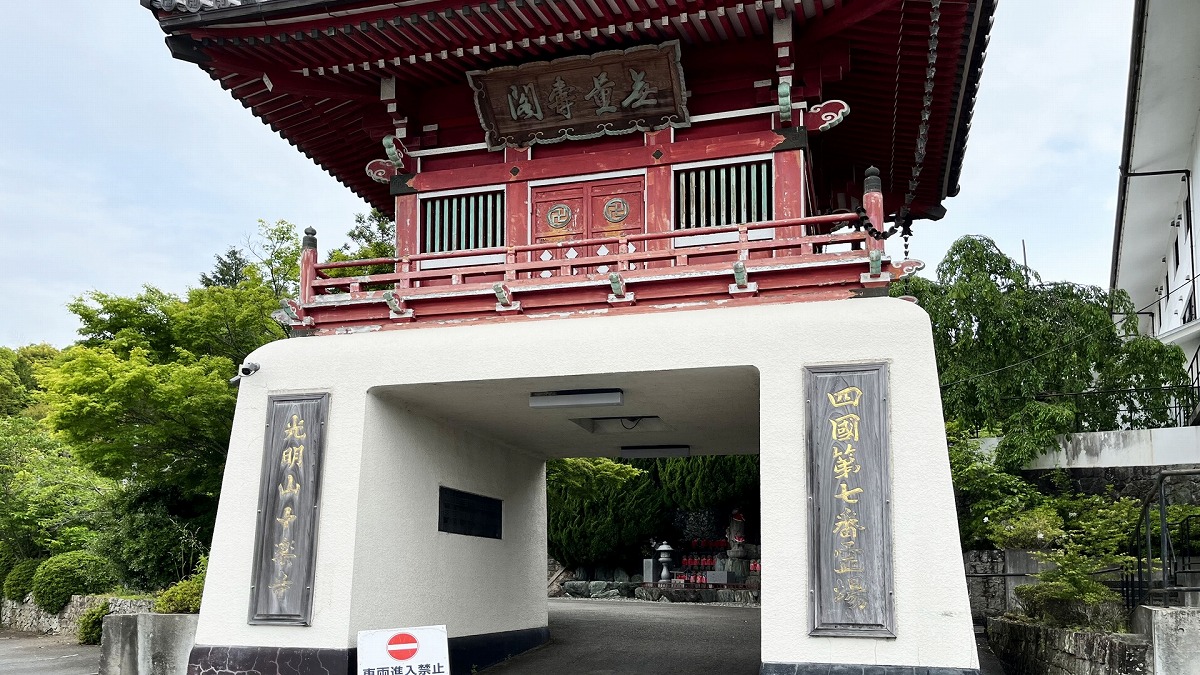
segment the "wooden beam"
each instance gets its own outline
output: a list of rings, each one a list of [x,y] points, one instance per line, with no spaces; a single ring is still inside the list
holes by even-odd
[[[843,32],[869,19],[884,10],[892,9],[898,5],[900,0],[859,0],[848,8],[843,8],[829,11],[818,19],[809,22],[796,38],[796,43],[813,43]],[[816,5],[821,5],[819,0]]]

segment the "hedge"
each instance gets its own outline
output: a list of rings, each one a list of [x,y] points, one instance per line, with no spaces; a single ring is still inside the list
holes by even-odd
[[[32,588],[35,604],[45,612],[56,614],[69,602],[72,595],[84,595],[105,592],[118,583],[113,565],[108,559],[88,551],[74,551],[50,557],[38,567],[32,581]]]

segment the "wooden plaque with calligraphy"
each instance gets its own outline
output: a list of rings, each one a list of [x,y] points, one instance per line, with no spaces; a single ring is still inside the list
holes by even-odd
[[[474,93],[476,107],[489,148],[524,147],[534,144],[586,139],[690,125],[678,41],[671,41],[658,45],[645,45],[628,49],[470,72],[466,74]]]
[[[329,394],[304,395],[272,396],[269,400],[254,561],[249,624],[310,625],[311,607],[325,422]]]
[[[895,637],[893,594],[892,544],[890,515],[889,416],[887,406],[887,368],[885,363],[807,368],[807,409],[809,449],[810,561],[810,587],[812,591],[812,635]]]

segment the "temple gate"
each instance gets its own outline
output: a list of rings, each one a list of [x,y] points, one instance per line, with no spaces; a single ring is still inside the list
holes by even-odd
[[[262,347],[245,363],[191,672],[351,673],[358,630],[446,623],[455,673],[481,668],[547,641],[545,460],[565,456],[615,456],[630,448],[667,447],[693,454],[759,453],[762,470],[762,673],[810,673],[839,663],[885,673],[976,673],[978,667],[963,575],[930,327],[925,312],[909,301],[887,298],[889,286],[920,269],[920,261],[888,259],[883,241],[910,235],[914,220],[938,220],[957,184],[993,8],[991,0],[546,1],[148,0],[175,57],[195,63],[279,134],[397,223],[396,257],[321,264],[314,230],[304,233],[299,296],[283,303],[295,338]],[[662,424],[613,435],[597,421],[615,416],[659,419]]]

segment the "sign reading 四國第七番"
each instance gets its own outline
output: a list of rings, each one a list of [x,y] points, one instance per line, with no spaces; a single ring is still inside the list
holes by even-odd
[[[808,367],[807,413],[809,446],[810,560],[812,599],[812,635],[843,636],[895,636],[890,511],[889,419],[887,405],[887,367],[883,364]]]

